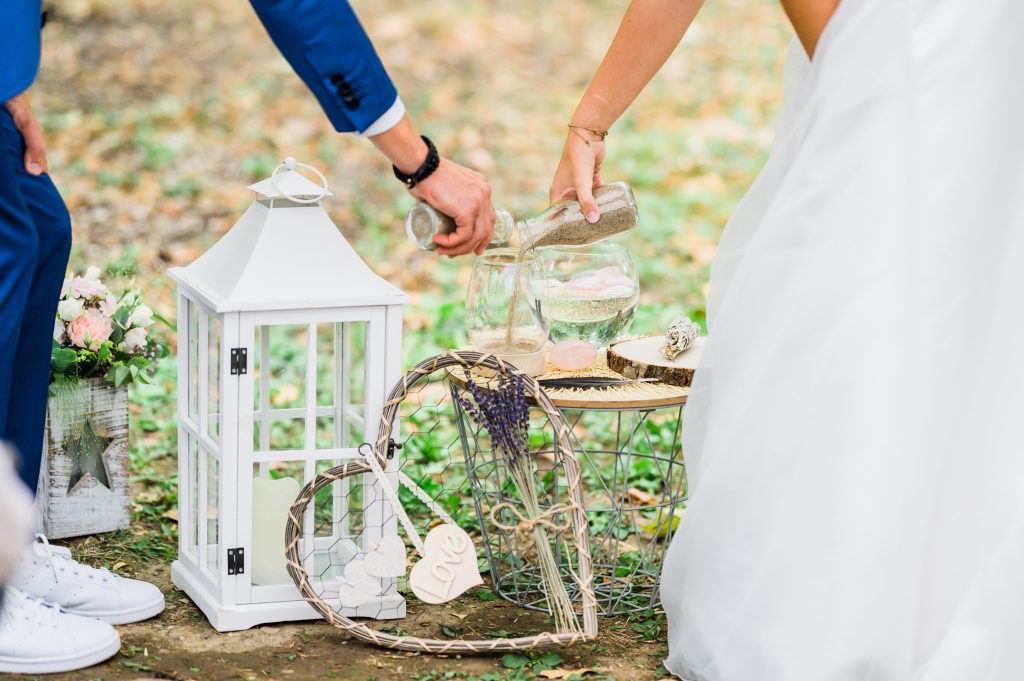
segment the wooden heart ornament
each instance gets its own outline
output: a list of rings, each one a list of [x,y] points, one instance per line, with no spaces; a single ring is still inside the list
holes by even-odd
[[[405,575],[407,557],[405,544],[398,535],[387,535],[365,555],[365,569],[368,574],[380,578],[397,577]]]
[[[409,578],[409,585],[413,592],[421,601],[431,604],[439,604],[453,600],[469,589],[484,584],[477,565],[476,550],[469,535],[457,525],[445,523],[430,530],[425,539],[423,556],[412,568]]]
[[[349,561],[344,570],[344,576],[341,580],[342,585],[339,589],[339,599],[342,605],[352,608],[357,608],[380,593],[382,587],[379,580],[367,573],[365,561],[357,559]]]

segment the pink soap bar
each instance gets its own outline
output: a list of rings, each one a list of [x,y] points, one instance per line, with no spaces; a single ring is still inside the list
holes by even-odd
[[[555,344],[552,348],[550,354],[551,363],[557,369],[565,371],[577,371],[592,367],[596,359],[597,352],[595,347],[589,343],[575,339],[570,339]]]

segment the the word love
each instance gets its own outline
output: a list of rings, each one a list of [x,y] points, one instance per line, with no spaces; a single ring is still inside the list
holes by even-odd
[[[470,536],[459,527],[449,524],[443,524],[431,529],[424,540],[424,557],[414,565],[410,573],[409,584],[413,592],[421,601],[431,604],[439,604],[453,600],[470,588],[483,584],[477,565],[476,551]]]

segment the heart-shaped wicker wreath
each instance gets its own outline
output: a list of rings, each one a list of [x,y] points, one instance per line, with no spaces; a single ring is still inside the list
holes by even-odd
[[[285,538],[288,570],[304,599],[329,622],[357,638],[381,647],[415,652],[461,654],[515,651],[567,645],[597,637],[597,605],[593,587],[593,573],[588,526],[584,510],[579,463],[570,443],[570,426],[536,380],[492,355],[471,351],[452,351],[423,361],[411,368],[393,389],[385,404],[374,449],[382,465],[387,465],[384,458],[401,405],[412,387],[435,372],[458,366],[467,372],[478,369],[515,374],[523,377],[526,394],[546,416],[554,427],[557,454],[564,468],[567,480],[568,514],[577,557],[576,577],[582,608],[582,627],[580,631],[545,632],[529,636],[480,640],[443,640],[394,635],[374,629],[337,612],[315,592],[300,554],[303,515],[319,491],[337,481],[353,476],[372,472],[370,465],[363,460],[353,460],[318,474],[313,481],[305,486],[290,509]]]

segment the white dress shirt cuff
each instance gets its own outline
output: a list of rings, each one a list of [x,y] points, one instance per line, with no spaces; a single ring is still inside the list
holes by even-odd
[[[381,134],[389,130],[395,126],[401,121],[405,114],[405,107],[403,101],[397,95],[395,100],[391,107],[359,135],[369,137]]]

